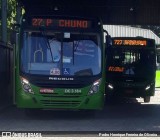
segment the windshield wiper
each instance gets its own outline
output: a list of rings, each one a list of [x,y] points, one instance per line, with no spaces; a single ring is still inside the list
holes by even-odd
[[[50,44],[48,39],[45,33],[45,32],[44,28],[40,28],[40,30],[42,34],[47,45],[48,50],[49,49],[51,56],[52,61],[54,64],[53,57],[53,56]]]

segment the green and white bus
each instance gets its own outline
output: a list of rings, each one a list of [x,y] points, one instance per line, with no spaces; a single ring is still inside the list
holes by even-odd
[[[112,38],[112,43],[107,47],[106,52],[107,57],[106,66],[106,93],[108,96],[112,96],[116,97],[120,96],[125,97],[132,97],[136,98],[140,97],[144,98],[144,102],[149,102],[150,100],[150,96],[153,96],[155,92],[155,87],[156,65],[156,49],[155,40],[146,38],[138,37],[114,37],[116,38]]]
[[[21,21],[19,32],[16,37],[15,58],[15,103],[17,107],[29,109],[37,108],[42,109],[70,109],[76,110],[87,109],[91,110],[98,109],[102,109],[104,104],[105,84],[105,57],[104,35],[101,20],[94,18],[83,18],[67,16],[56,16],[24,15]]]

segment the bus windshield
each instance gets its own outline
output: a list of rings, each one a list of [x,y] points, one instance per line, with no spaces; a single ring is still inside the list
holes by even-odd
[[[155,63],[154,65],[155,57],[155,51],[152,49],[132,48],[128,48],[125,46],[121,46],[123,47],[118,47],[108,48],[107,53],[107,73],[109,73],[112,75],[121,75],[139,77],[144,77],[147,75],[151,76],[154,74],[155,68]]]
[[[100,74],[101,70],[101,55],[100,40],[99,35],[95,33],[91,33],[67,32],[59,32],[47,31],[41,32],[43,31],[38,31],[26,30],[23,34],[23,43],[21,49],[21,71],[28,74],[43,75],[48,75],[71,76],[91,76]]]

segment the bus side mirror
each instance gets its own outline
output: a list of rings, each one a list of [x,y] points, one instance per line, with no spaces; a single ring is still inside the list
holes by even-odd
[[[106,46],[106,47],[111,45],[112,43],[111,36],[110,35],[106,35],[105,37],[106,43],[105,42]]]
[[[157,55],[157,62],[160,63],[160,55]]]
[[[108,47],[109,43],[110,45],[112,41],[111,42],[111,37],[106,30],[104,30],[102,31],[106,34],[105,37],[105,47]]]

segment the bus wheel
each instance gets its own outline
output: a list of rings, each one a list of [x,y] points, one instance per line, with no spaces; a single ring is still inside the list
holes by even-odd
[[[145,96],[144,99],[145,104],[146,103],[150,102],[150,96]]]

